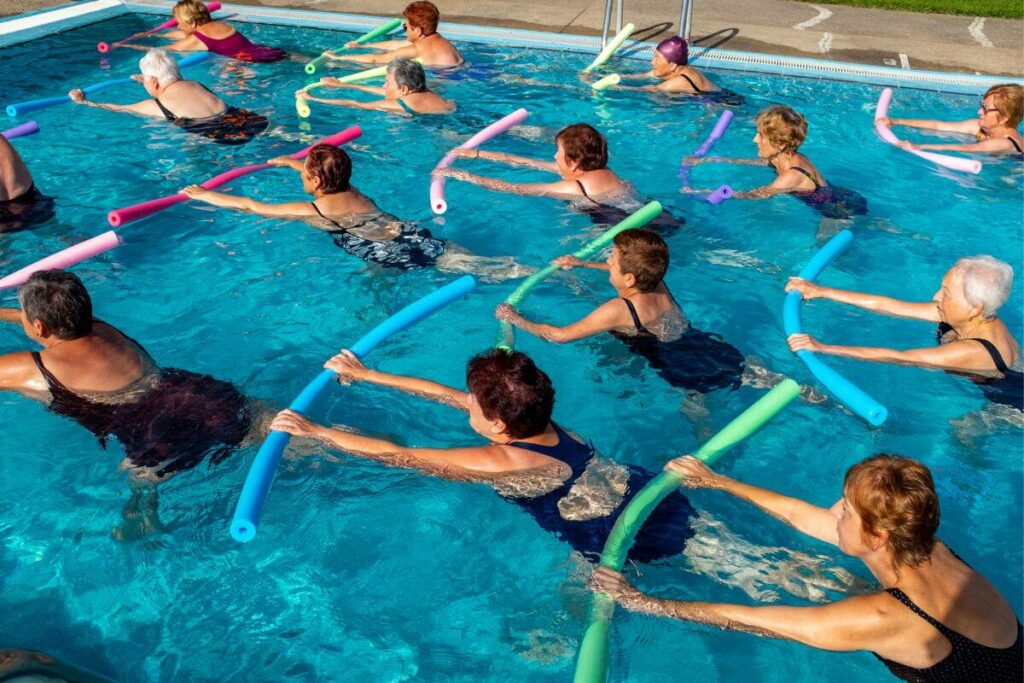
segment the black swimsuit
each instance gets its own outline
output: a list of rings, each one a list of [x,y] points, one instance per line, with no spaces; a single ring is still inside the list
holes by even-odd
[[[588,194],[581,181],[577,179],[575,181],[585,199],[589,200],[591,206],[581,206],[577,208],[584,213],[597,225],[605,225],[612,226],[622,221],[643,205],[634,202],[635,208],[629,209],[599,202]],[[677,219],[665,210],[643,227],[653,230],[663,237],[668,238],[677,232],[685,223],[683,219]]]
[[[391,267],[406,270],[432,266],[445,250],[445,242],[433,237],[430,231],[407,222],[401,222],[401,232],[394,238],[384,241],[376,241],[367,239],[350,232],[351,228],[365,226],[366,222],[347,228],[323,214],[313,201],[312,206],[321,218],[335,226],[338,230],[331,232],[336,245],[365,261],[377,263],[384,267]]]
[[[743,356],[737,349],[724,341],[719,335],[708,333],[689,327],[678,339],[671,341],[661,341],[642,325],[633,303],[624,298],[636,330],[636,335],[631,335],[611,330],[612,335],[621,340],[630,351],[645,358],[650,366],[671,385],[689,391],[705,393],[728,387],[734,389],[740,386],[745,363]]]
[[[229,106],[225,111],[207,117],[197,118],[180,117],[166,108],[157,97],[153,99],[167,120],[187,132],[207,138],[219,144],[238,145],[247,143],[268,127],[269,121],[266,117],[247,110]],[[200,83],[202,87],[213,94],[206,86]]]
[[[813,191],[797,191],[789,193],[803,202],[824,217],[834,219],[847,219],[857,215],[865,215],[867,211],[867,200],[857,192],[839,187],[819,184],[814,175],[804,168],[797,166],[792,166],[789,170],[794,170],[802,174],[812,181],[815,187]],[[768,165],[774,169],[774,164],[769,160]]]
[[[563,499],[586,469],[594,454],[593,447],[576,440],[556,424],[552,423],[560,442],[555,447],[514,441],[507,445],[544,455],[564,462],[571,468],[572,474],[560,487],[546,494],[530,498],[508,498],[514,503],[533,516],[539,525],[593,560],[598,559],[614,523],[628,502],[656,475],[640,467],[628,465],[629,477],[623,500],[613,511],[606,515],[587,520],[576,521],[564,519],[558,507],[559,501]],[[684,495],[677,489],[658,505],[641,528],[627,558],[637,562],[648,562],[680,554],[688,539],[693,536],[689,521],[696,513]]]
[[[1009,368],[998,349],[989,340],[978,338],[970,338],[966,341],[975,341],[982,345],[991,357],[996,370],[1003,375],[999,378],[988,377],[969,373],[949,371],[953,374],[964,376],[977,384],[985,396],[992,402],[1006,405],[1024,411],[1024,373]],[[940,323],[936,333],[937,340],[941,344],[945,335],[954,329],[946,323]]]
[[[245,437],[253,421],[246,400],[234,385],[208,376],[171,368],[157,370],[159,376],[151,388],[142,388],[138,396],[119,403],[100,402],[65,387],[44,365],[39,352],[32,352],[32,358],[46,381],[52,399],[48,407],[52,412],[75,420],[96,435],[103,448],[111,434],[120,441],[132,466],[155,468],[157,477],[192,468],[209,455],[211,465],[224,460]],[[133,339],[112,328],[134,346],[148,365],[155,366],[149,354]],[[148,374],[136,382],[152,378]]]
[[[55,214],[53,198],[42,194],[34,184],[28,190],[16,198],[0,201],[0,233],[20,231],[45,222],[53,218]]]

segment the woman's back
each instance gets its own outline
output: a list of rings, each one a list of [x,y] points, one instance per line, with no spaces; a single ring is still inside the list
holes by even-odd
[[[215,94],[200,83],[195,81],[182,80],[171,84],[160,94],[159,101],[164,108],[178,118],[201,119],[217,115],[224,112],[227,108],[226,104]]]

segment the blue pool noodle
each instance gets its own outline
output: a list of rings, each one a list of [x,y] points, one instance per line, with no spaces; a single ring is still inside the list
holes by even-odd
[[[247,542],[255,538],[261,516],[281,458],[290,437],[286,432],[271,431],[254,459],[240,495],[230,527],[230,533],[236,541]],[[389,337],[411,326],[471,291],[476,285],[475,278],[467,275],[429,294],[407,306],[376,327],[348,349],[361,360]],[[326,369],[310,382],[288,407],[292,410],[301,413],[306,412],[319,394],[337,375],[332,371]]]
[[[45,98],[7,105],[6,110],[7,116],[16,117],[36,110],[66,103],[71,101],[70,96],[64,95],[57,97]],[[82,88],[83,92],[90,94],[108,88],[133,83],[132,78],[120,78],[100,82]],[[214,53],[206,52],[201,52],[182,58],[178,63],[179,68],[184,68],[204,61],[212,57]]]
[[[887,409],[861,389],[827,365],[811,352],[804,350],[795,352],[819,382],[826,387],[833,396],[873,426],[880,426],[887,418]],[[800,279],[814,282],[827,265],[847,247],[854,237],[850,230],[843,230],[821,248],[799,274]],[[802,333],[800,310],[802,295],[797,291],[791,291],[786,296],[783,312],[783,322],[786,335]]]

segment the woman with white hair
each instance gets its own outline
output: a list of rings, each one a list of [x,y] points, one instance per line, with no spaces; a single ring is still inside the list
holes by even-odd
[[[266,129],[269,123],[265,117],[249,111],[229,106],[218,96],[201,83],[183,79],[176,62],[164,49],[154,49],[147,52],[139,61],[141,74],[132,78],[141,83],[151,98],[127,105],[87,101],[84,91],[78,89],[70,90],[69,97],[76,103],[113,111],[129,113],[155,118],[163,118],[186,131],[204,137],[221,144],[244,144]]]
[[[997,313],[1011,293],[1014,272],[1009,265],[988,255],[960,259],[944,276],[940,288],[931,301],[917,303],[822,286],[796,277],[790,279],[785,291],[799,291],[805,299],[826,298],[876,313],[937,323],[939,346],[905,350],[823,344],[807,334],[792,334],[787,342],[793,352],[802,350],[857,359],[938,369],[966,376],[977,382],[990,400],[1024,410],[1024,376],[1021,372],[1020,347]]]
[[[422,114],[447,114],[455,111],[456,105],[431,91],[427,86],[423,67],[414,60],[400,57],[393,60],[389,63],[383,88],[345,83],[336,78],[326,77],[321,79],[321,85],[338,88],[348,88],[384,97],[384,99],[368,102],[364,102],[348,99],[329,99],[312,96],[305,90],[296,91],[296,96],[318,102],[339,106],[407,114],[411,116]]]

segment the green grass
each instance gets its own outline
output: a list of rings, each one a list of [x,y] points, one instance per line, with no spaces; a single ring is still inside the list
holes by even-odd
[[[833,4],[928,13],[949,14],[1017,19],[1024,18],[1024,0],[828,0],[828,4]]]

